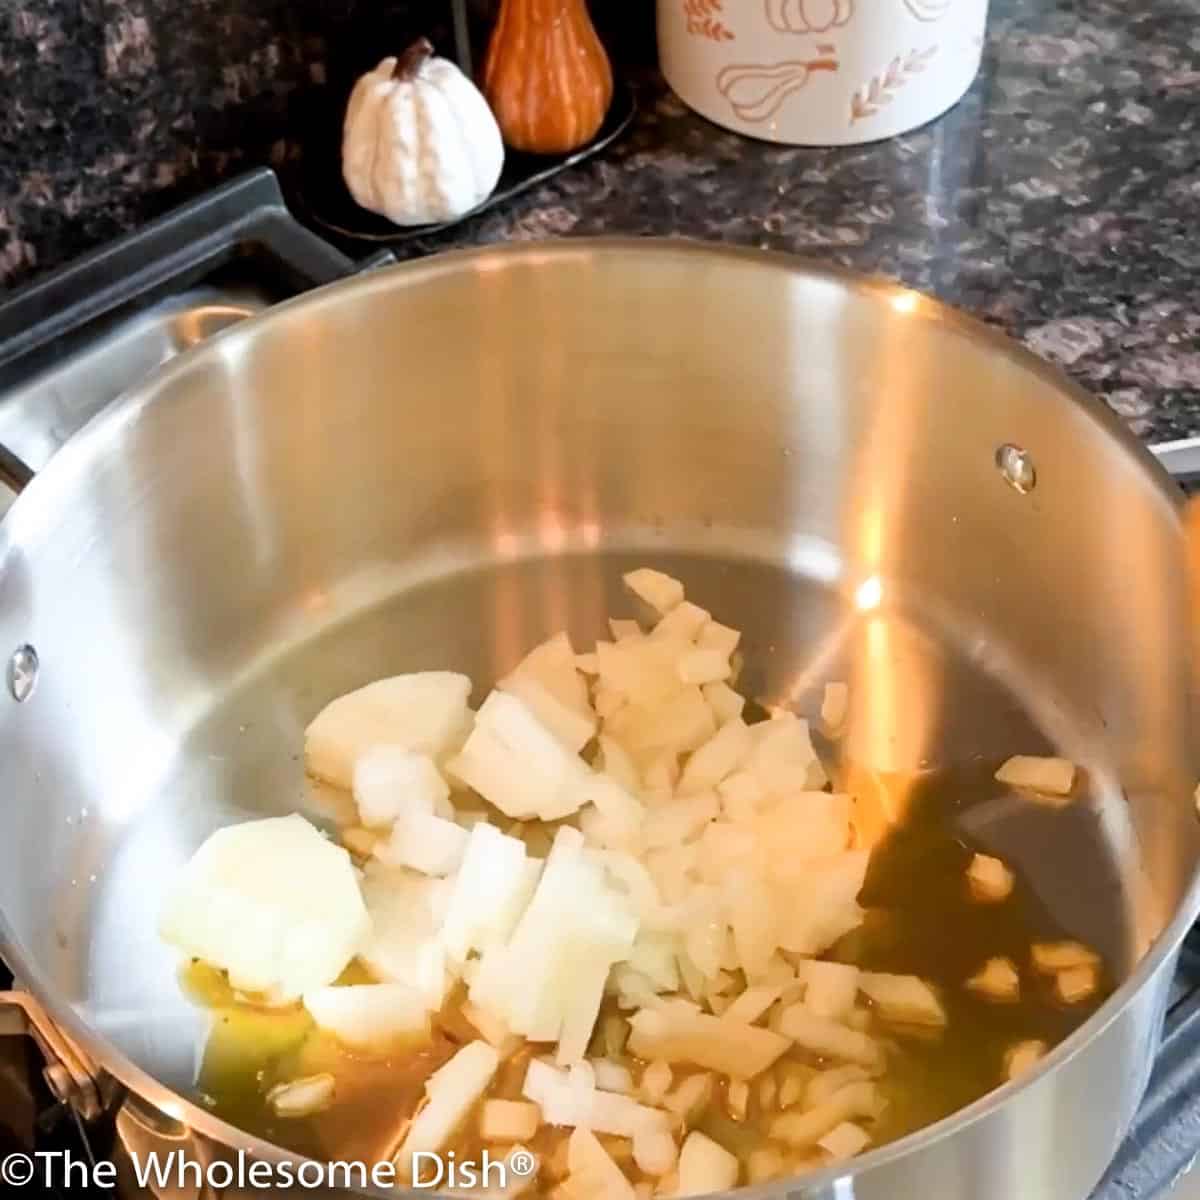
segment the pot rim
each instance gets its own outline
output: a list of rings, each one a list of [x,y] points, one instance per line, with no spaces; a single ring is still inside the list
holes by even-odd
[[[939,300],[883,276],[870,275],[784,251],[770,251],[685,238],[586,237],[463,248],[397,264],[310,290],[223,330],[166,364],[101,412],[67,443],[18,498],[0,525],[0,570],[12,542],[12,529],[56,483],[90,455],[93,447],[114,423],[132,421],[166,383],[211,356],[296,311],[325,304],[339,292],[378,290],[382,292],[465,270],[479,273],[599,255],[630,253],[754,262],[799,276],[834,282],[850,291],[889,304],[911,318],[941,324],[1048,383],[1128,452],[1174,511],[1180,510],[1182,494],[1160,463],[1108,408],[1057,368],[1000,331]],[[1094,1042],[1173,955],[1200,914],[1200,867],[1198,863],[1176,912],[1115,992],[1083,1023],[1018,1080],[1004,1084],[941,1120],[844,1163],[782,1179],[738,1188],[735,1193],[750,1198],[776,1196],[799,1185],[815,1190],[874,1170],[932,1146],[995,1113],[1019,1093],[1032,1087]],[[157,1081],[85,1021],[71,1003],[61,1001],[38,965],[22,950],[4,913],[0,910],[0,953],[19,983],[33,992],[53,1020],[108,1074],[145,1101],[198,1134],[253,1159],[298,1166],[314,1160],[247,1133]],[[355,1193],[392,1198],[417,1194],[401,1188],[368,1188]]]

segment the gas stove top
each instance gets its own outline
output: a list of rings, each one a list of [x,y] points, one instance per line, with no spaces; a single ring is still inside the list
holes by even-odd
[[[20,487],[88,419],[157,366],[220,329],[312,287],[391,261],[390,252],[357,263],[299,224],[288,212],[274,174],[266,169],[249,174],[0,302],[0,447],[0,514],[14,495],[3,480]],[[1090,1200],[1200,1200],[1200,1190],[1181,1178],[1200,1145],[1200,933],[1197,929],[1184,947],[1166,1018],[1165,1036],[1145,1100],[1110,1170]],[[13,1036],[0,1023],[0,1160],[10,1153],[64,1152],[78,1162],[123,1162],[122,1128],[111,1116],[86,1124],[55,1099],[42,1077],[42,1056],[30,1040]],[[22,1197],[113,1197],[114,1191],[74,1187],[60,1192],[33,1182],[19,1189]],[[114,1192],[120,1196],[183,1200],[173,1189],[146,1192],[125,1173]],[[11,982],[0,965],[0,991]]]

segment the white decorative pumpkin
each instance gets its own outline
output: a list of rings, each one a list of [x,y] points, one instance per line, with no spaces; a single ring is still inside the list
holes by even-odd
[[[433,45],[421,38],[398,59],[390,56],[358,80],[349,99],[343,130],[343,176],[356,203],[404,227],[450,220],[470,212],[495,190],[505,156],[499,127],[483,95],[452,62],[433,56]]]

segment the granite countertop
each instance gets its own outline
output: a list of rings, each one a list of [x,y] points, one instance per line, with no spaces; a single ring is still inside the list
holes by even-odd
[[[945,117],[913,134],[870,146],[822,150],[780,148],[725,133],[687,110],[666,90],[645,53],[628,55],[643,109],[631,134],[602,157],[452,232],[402,247],[402,257],[472,243],[585,234],[678,234],[797,252],[898,278],[1000,326],[1104,397],[1138,435],[1158,440],[1200,432],[1200,311],[1194,279],[1200,264],[1200,29],[1194,0],[994,0],[984,68],[967,97]],[[295,128],[295,96],[319,87],[325,78],[331,31],[295,33],[296,4],[255,0],[252,16],[229,16],[218,0],[195,0],[225,37],[229,60],[209,69],[212,86],[181,105],[177,87],[165,91],[154,71],[182,52],[162,35],[164,0],[102,0],[93,33],[102,38],[101,69],[113,99],[72,95],[63,80],[80,53],[63,24],[69,5],[49,0],[50,17],[19,0],[11,28],[37,44],[42,71],[53,77],[54,103],[78,112],[74,124],[50,116],[24,97],[0,119],[0,281],[19,282],[257,160],[285,167],[304,151],[303,130]],[[21,61],[0,37],[0,84],[11,86]]]

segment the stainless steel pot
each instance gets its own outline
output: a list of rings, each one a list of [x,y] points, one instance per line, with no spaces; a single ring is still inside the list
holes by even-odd
[[[615,602],[620,568],[650,560],[684,575],[694,596],[749,632],[749,678],[763,696],[809,708],[827,677],[851,679],[855,758],[884,769],[961,762],[1056,744],[1087,768],[1094,793],[1023,865],[1068,926],[1122,956],[1130,973],[1117,993],[1033,1073],[936,1126],[836,1170],[760,1191],[809,1197],[1073,1200],[1089,1193],[1115,1149],[1146,1083],[1178,944],[1200,907],[1182,539],[1176,496],[1164,473],[1102,407],[1010,342],[914,293],[777,256],[668,242],[571,242],[453,254],[324,288],[227,331],[177,361],[92,423],[33,481],[0,528],[0,653],[13,655],[0,713],[0,929],[5,959],[40,1003],[74,1072],[119,1080],[206,1145],[286,1158],[187,1100],[202,1032],[153,930],[162,888],[210,829],[246,814],[300,809],[328,818],[328,798],[307,787],[297,755],[304,724],[331,695],[388,672],[437,666],[463,669],[486,685],[539,635],[566,625],[586,636]],[[1000,824],[983,812],[978,837],[1001,836]]]

